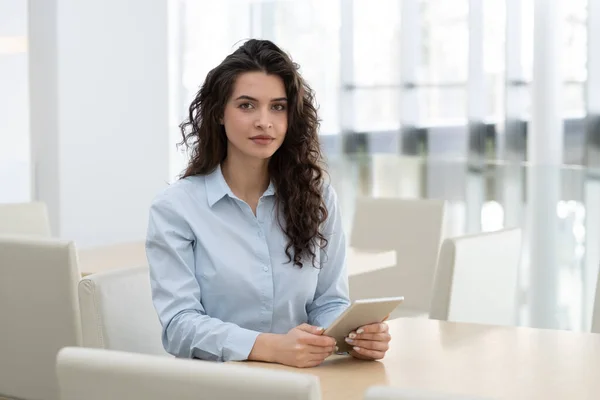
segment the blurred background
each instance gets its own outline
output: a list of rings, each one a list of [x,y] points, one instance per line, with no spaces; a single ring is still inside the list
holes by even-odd
[[[161,188],[176,178],[186,164],[186,154],[175,145],[181,140],[178,127],[207,72],[247,38],[268,38],[290,53],[316,94],[320,112],[322,145],[341,204],[347,232],[351,231],[356,196],[446,199],[448,203],[447,235],[459,235],[519,226],[526,231],[519,282],[526,297],[531,280],[542,282],[537,298],[552,311],[530,325],[587,331],[600,259],[600,0],[90,0],[0,0],[0,203],[40,200],[48,204],[53,232],[83,248],[144,239],[149,202]]]

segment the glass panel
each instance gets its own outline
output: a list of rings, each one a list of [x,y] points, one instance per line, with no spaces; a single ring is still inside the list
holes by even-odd
[[[564,72],[564,78],[567,80],[584,81],[587,76],[586,61],[587,63],[587,0],[570,0],[563,3],[564,15],[565,21],[563,35],[563,55],[562,59]]]
[[[354,0],[354,64],[355,84],[360,85],[387,85],[399,83],[400,67],[400,1],[394,0]]]
[[[468,72],[468,0],[443,1],[429,0],[422,0],[421,4],[422,22],[422,63],[418,71],[419,81],[432,82],[447,82],[466,81]]]
[[[486,94],[487,116],[493,118],[493,120],[500,120],[504,118],[505,65],[506,9],[505,1],[493,0],[484,0],[483,4],[484,18],[483,24],[484,36],[484,71],[486,83]]]
[[[563,108],[565,117],[585,117],[585,87],[583,83],[573,83],[564,85],[563,100]]]
[[[499,163],[489,164],[477,171],[468,168],[466,163],[459,161],[427,159],[385,155],[337,156],[329,159],[330,173],[345,208],[354,212],[357,196],[443,199],[447,201],[447,224],[445,233],[454,236],[462,235],[469,231],[469,226],[478,226],[478,232],[517,227],[523,229],[522,256],[519,268],[519,325],[532,325],[530,316],[532,295],[551,292],[541,311],[551,323],[549,328],[579,331],[589,330],[595,286],[600,260],[595,249],[600,239],[598,225],[599,214],[594,211],[600,203],[600,171],[577,168],[541,166],[530,167],[519,164]],[[399,190],[399,176],[418,188],[422,183],[426,183],[427,190]],[[537,267],[537,271],[548,271],[546,276],[535,275],[536,280],[532,282],[532,270],[537,262],[544,262],[544,269]],[[352,212],[345,215],[346,232],[352,234]],[[555,193],[556,198],[548,205],[548,193]],[[555,245],[550,246],[545,238],[555,237]],[[477,224],[472,224],[471,218],[478,219]],[[531,213],[537,213],[537,217],[531,218]],[[548,237],[548,230],[554,230]]]
[[[201,85],[207,73],[216,66],[230,53],[238,46],[240,41],[249,37],[251,32],[251,6],[250,2],[232,1],[209,2],[190,0],[182,0],[184,5],[182,16],[183,21],[182,58],[183,86],[186,92],[184,96],[185,103],[189,103]]]
[[[300,71],[315,92],[321,119],[321,134],[337,134],[340,130],[339,123],[340,59],[339,49],[340,45],[339,33],[340,25],[339,1],[328,1],[308,0],[299,2],[285,1],[276,1],[272,3],[274,10],[274,39],[276,43],[290,53],[292,57],[301,67]]]
[[[359,131],[365,131],[369,132],[387,130],[395,130],[400,128],[400,112],[399,89],[377,88],[379,89],[367,89],[361,90],[359,89],[354,92],[355,100],[355,118],[356,124],[355,129]]]
[[[466,89],[463,87],[423,87],[417,89],[419,103],[420,119],[426,123],[434,125],[445,124],[464,123],[466,119],[466,112],[467,100]]]

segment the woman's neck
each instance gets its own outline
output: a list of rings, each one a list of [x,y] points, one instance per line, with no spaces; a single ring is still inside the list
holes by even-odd
[[[268,160],[250,159],[242,159],[238,157],[228,157],[224,161],[221,167],[224,178],[230,188],[235,195],[246,202],[257,202],[260,197],[268,187],[270,182],[268,168]]]

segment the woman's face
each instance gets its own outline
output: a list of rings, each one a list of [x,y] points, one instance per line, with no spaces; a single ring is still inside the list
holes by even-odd
[[[287,98],[283,81],[278,75],[268,75],[263,72],[247,72],[239,75],[236,80],[232,94],[225,106],[223,121],[228,141],[228,157],[232,156],[268,160],[282,144],[286,134],[288,125]]]

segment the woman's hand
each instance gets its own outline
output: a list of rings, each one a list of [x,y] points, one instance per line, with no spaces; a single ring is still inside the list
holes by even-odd
[[[302,368],[313,367],[320,365],[324,360],[336,351],[336,344],[335,339],[322,335],[325,330],[307,324],[304,324],[292,329],[286,335],[277,335],[276,339],[273,343],[273,361],[285,365]]]
[[[364,360],[378,360],[383,358],[388,350],[391,337],[388,326],[385,322],[362,326],[354,332],[351,332],[345,340],[349,344],[354,347],[350,353],[353,357]]]

